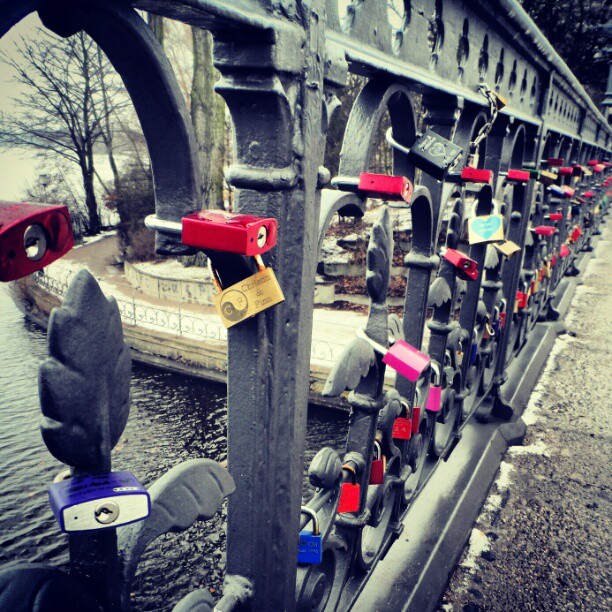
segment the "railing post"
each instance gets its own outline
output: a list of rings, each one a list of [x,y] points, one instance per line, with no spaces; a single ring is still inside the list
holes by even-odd
[[[292,610],[295,606],[296,567],[309,384],[309,365],[319,212],[318,169],[325,153],[322,114],[324,104],[325,14],[322,2],[301,5],[304,29],[288,24],[283,30],[243,32],[229,41],[215,40],[215,61],[223,76],[216,88],[228,104],[235,125],[236,161],[226,174],[227,181],[236,188],[236,211],[277,218],[279,223],[279,245],[263,258],[275,271],[287,301],[228,330],[228,466],[238,485],[228,504],[227,571],[224,596],[216,609],[227,610],[240,599],[248,610]]]

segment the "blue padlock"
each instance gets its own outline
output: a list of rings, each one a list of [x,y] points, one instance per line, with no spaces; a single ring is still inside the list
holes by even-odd
[[[319,531],[319,522],[316,512],[307,506],[303,506],[300,512],[310,516],[313,523],[313,531],[304,530],[300,531],[298,553],[298,563],[303,564],[318,564],[322,563],[323,549],[323,545],[322,536]]]
[[[472,343],[471,349],[470,360],[469,364],[471,365],[475,365],[477,357],[478,349],[478,344],[474,343]]]
[[[149,493],[133,474],[127,471],[75,477],[54,483],[48,490],[52,510],[63,532],[89,531],[113,528],[145,519],[149,516],[151,507]]]

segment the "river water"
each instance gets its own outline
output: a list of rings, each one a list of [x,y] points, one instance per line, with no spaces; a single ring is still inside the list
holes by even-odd
[[[51,456],[44,445],[39,429],[40,411],[37,386],[38,367],[46,355],[46,333],[25,317],[14,303],[6,285],[0,285],[0,565],[17,560],[61,565],[67,561],[67,540],[55,523],[48,502],[46,489],[56,474],[65,467]],[[226,456],[226,411],[224,387],[200,380],[174,374],[133,363],[131,414],[124,433],[113,453],[113,469],[130,470],[147,486],[173,466],[187,459],[205,457],[220,460]],[[143,558],[133,588],[133,604],[135,610],[170,610],[179,599],[195,588],[219,589],[225,565],[224,510],[210,521],[196,525],[183,533],[164,536],[152,545]],[[310,406],[305,469],[317,450],[325,445],[341,450],[346,436],[347,420],[344,414]]]

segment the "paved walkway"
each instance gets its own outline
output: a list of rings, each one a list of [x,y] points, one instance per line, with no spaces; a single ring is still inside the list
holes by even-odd
[[[104,292],[124,302],[135,303],[140,310],[149,308],[149,315],[155,310],[165,313],[162,317],[143,317],[136,323],[140,326],[152,329],[159,329],[158,321],[165,321],[172,314],[178,315],[179,309],[183,316],[189,319],[183,329],[183,335],[189,337],[190,330],[194,330],[193,338],[200,340],[204,338],[226,340],[226,333],[214,308],[196,304],[180,303],[149,296],[135,289],[126,279],[120,267],[114,265],[118,251],[116,235],[110,235],[74,249],[64,257],[48,267],[45,272],[49,277],[62,280],[82,267],[87,267],[98,280]],[[315,308],[314,315],[312,355],[313,362],[330,368],[336,361],[343,349],[355,336],[355,329],[365,326],[365,315],[356,312],[337,310],[329,308]],[[193,324],[195,318],[203,322],[204,327]],[[131,312],[130,308],[126,307],[127,313]],[[207,331],[201,336],[202,329]]]
[[[612,351],[612,223],[610,219],[584,276],[584,285],[579,287],[567,319],[568,333],[558,339],[524,416],[528,429],[524,446],[511,448],[502,463],[499,476],[489,495],[462,559],[437,610],[473,612],[485,611],[525,611],[612,610],[612,575],[610,557],[612,549],[612,478],[610,472],[612,453]]]

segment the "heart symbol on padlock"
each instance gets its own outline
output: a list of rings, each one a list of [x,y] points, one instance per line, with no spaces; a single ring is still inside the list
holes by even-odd
[[[494,236],[501,226],[501,219],[496,216],[489,216],[486,218],[475,218],[472,222],[472,230],[481,237],[486,240],[490,240],[492,236]]]

